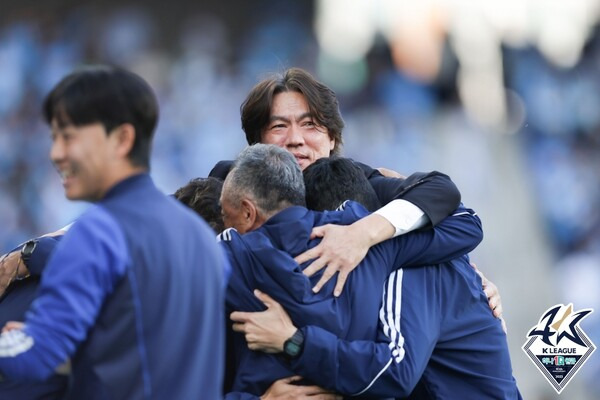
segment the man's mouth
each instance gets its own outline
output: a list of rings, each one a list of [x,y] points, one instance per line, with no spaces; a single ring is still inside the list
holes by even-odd
[[[70,179],[74,177],[74,172],[70,169],[58,169],[59,175],[61,176],[62,182],[63,184],[67,182]]]
[[[293,153],[294,156],[299,163],[303,160],[308,160],[308,156],[301,154],[297,153]]]

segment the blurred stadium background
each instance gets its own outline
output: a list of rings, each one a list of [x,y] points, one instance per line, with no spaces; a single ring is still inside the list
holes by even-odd
[[[510,0],[499,1],[441,0],[403,1],[386,0],[256,1],[147,1],[137,4],[126,1],[18,1],[0,0],[0,251],[6,251],[30,237],[56,229],[72,221],[87,205],[65,201],[58,176],[48,161],[49,133],[40,116],[41,98],[63,76],[82,63],[113,63],[136,71],[150,82],[160,98],[161,118],[155,143],[152,174],[162,189],[170,193],[193,177],[206,176],[216,161],[233,158],[246,144],[239,120],[239,106],[250,88],[263,76],[296,65],[307,69],[336,90],[346,124],[344,154],[375,166],[385,166],[405,173],[435,169],[448,173],[461,189],[465,203],[480,213],[487,236],[471,258],[501,290],[515,375],[525,399],[541,400],[559,398],[521,349],[527,333],[547,308],[557,303],[573,303],[575,309],[596,308],[581,326],[596,345],[600,346],[600,30],[600,2],[596,0]],[[594,354],[559,397],[567,399],[597,399],[600,388],[600,354]]]

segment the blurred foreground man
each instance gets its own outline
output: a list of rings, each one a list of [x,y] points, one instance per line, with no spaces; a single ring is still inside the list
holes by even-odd
[[[158,114],[156,98],[146,82],[128,71],[101,66],[82,69],[64,78],[49,94],[44,105],[44,115],[52,130],[51,159],[61,176],[67,198],[98,203],[82,215],[57,246],[43,275],[39,293],[24,323],[8,323],[0,337],[0,373],[3,379],[41,380],[51,375],[57,367],[69,360],[72,366],[72,378],[67,399],[216,399],[221,397],[223,358],[223,273],[225,261],[216,244],[211,229],[191,211],[159,191],[148,174],[151,144]]]

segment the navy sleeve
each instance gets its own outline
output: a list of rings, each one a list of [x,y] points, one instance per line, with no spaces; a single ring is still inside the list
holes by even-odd
[[[432,226],[436,225],[455,210],[460,204],[461,196],[457,187],[447,175],[436,171],[425,173],[414,173],[405,179],[391,178],[385,177],[378,171],[364,164],[356,162],[362,169],[376,193],[380,201],[384,205],[396,199],[403,199],[412,203],[421,209],[429,218]]]
[[[79,343],[85,340],[89,329],[94,323],[106,296],[110,294],[124,274],[129,263],[129,256],[124,236],[116,221],[102,208],[94,207],[81,218],[65,235],[51,257],[41,282],[39,294],[26,316],[24,329],[7,332],[0,335],[0,373],[12,379],[23,380],[43,380],[50,376],[56,367],[73,355]]]
[[[237,392],[230,392],[226,394],[224,398],[226,400],[260,400],[260,397],[254,395],[249,393]]]
[[[317,326],[309,326],[302,328],[305,337],[304,348],[300,356],[290,364],[294,372],[326,388],[348,395],[366,395],[376,397],[388,397],[403,398],[408,396],[419,381],[428,363],[439,336],[440,313],[434,301],[435,295],[431,290],[433,284],[426,281],[432,278],[415,270],[408,272],[414,275],[403,278],[403,271],[399,270],[391,275],[386,283],[380,315],[379,334],[376,341],[357,340],[353,341],[346,341]],[[413,292],[404,294],[408,290]]]
[[[386,261],[384,265],[392,270],[403,267],[411,267],[437,264],[448,261],[468,253],[474,249],[483,239],[483,233],[480,219],[474,211],[460,206],[453,215],[445,219],[432,229],[408,233],[391,239],[378,245]]]

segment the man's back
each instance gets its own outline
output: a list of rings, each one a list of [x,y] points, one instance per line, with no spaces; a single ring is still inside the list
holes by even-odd
[[[347,288],[338,299],[332,296],[332,287],[327,286],[318,294],[312,294],[311,287],[319,277],[306,278],[292,258],[318,242],[309,239],[311,227],[331,223],[350,224],[366,213],[353,207],[348,208],[342,213],[315,213],[300,207],[292,207],[284,210],[270,219],[257,231],[241,236],[234,231],[226,231],[220,236],[232,260],[233,271],[226,299],[228,310],[256,311],[262,309],[260,302],[252,295],[252,290],[256,288],[272,296],[288,310],[296,326],[317,325],[346,340],[375,340],[377,334],[378,312],[380,307],[382,286],[391,270],[392,266],[406,263],[414,265],[424,264],[437,258],[450,259],[469,251],[479,243],[481,231],[476,218],[465,223],[471,227],[456,236],[444,231],[444,222],[435,238],[428,233],[406,236],[372,248],[363,262],[350,276]],[[236,343],[238,374],[232,390],[261,394],[272,381],[293,374],[288,364],[279,358],[248,351],[242,338],[238,336]],[[454,253],[442,253],[452,248]]]
[[[303,353],[290,364],[294,372],[303,376],[317,384],[342,393],[377,397],[390,397],[424,399],[481,399],[488,398],[521,399],[514,379],[505,335],[499,322],[489,310],[486,297],[481,288],[481,280],[469,263],[467,255],[446,262],[420,268],[405,268],[392,272],[384,287],[380,316],[380,326],[376,343],[341,340],[317,326],[301,328],[309,340],[305,341]]]
[[[464,256],[446,263],[417,269],[404,269],[403,274],[401,324],[405,333],[407,358],[427,359],[421,378],[410,398],[423,399],[452,398],[471,399],[492,398],[515,399],[520,398],[512,372],[506,337],[499,320],[494,317],[490,311],[486,296],[481,288],[481,279],[469,264],[468,256]]]

